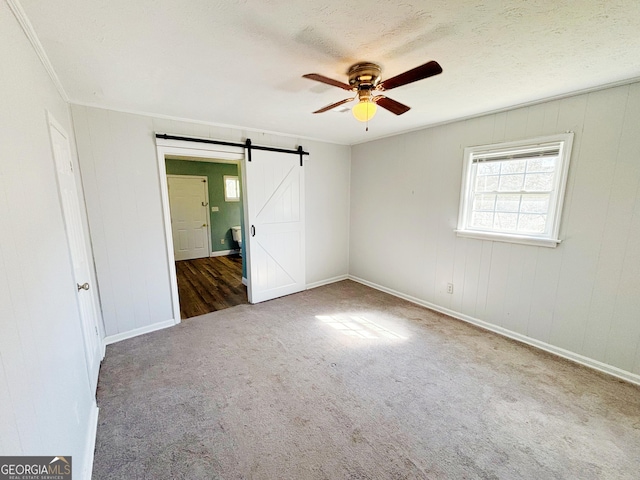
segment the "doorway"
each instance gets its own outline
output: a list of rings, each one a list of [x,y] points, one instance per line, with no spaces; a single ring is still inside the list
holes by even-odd
[[[300,145],[296,150],[254,145],[249,138],[243,143],[156,133],[156,142],[162,207],[174,320],[176,324],[181,322],[180,301],[174,253],[166,167],[166,159],[201,162],[232,163],[238,165],[238,179],[230,182],[238,193],[243,203],[241,219],[243,272],[242,282],[247,288],[248,303],[256,303],[305,290],[305,257],[304,156],[309,155]],[[216,244],[216,236],[212,235],[212,245]]]
[[[239,177],[239,166],[237,162],[212,158],[194,159],[170,155],[165,157],[165,163],[173,244],[181,320],[242,304],[248,303],[246,288],[243,282],[242,227],[243,206]]]

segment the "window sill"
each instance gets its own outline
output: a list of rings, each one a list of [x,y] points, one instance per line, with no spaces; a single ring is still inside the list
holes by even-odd
[[[488,240],[529,245],[555,248],[562,241],[558,239],[552,239],[531,237],[527,237],[498,233],[464,230],[455,230],[456,234],[461,237],[473,238],[483,240]]]

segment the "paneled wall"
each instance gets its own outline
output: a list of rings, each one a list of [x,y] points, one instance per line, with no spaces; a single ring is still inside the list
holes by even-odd
[[[640,84],[636,83],[427,129],[356,146],[352,150],[350,274],[418,300],[475,319],[531,342],[551,346],[550,350],[570,352],[574,358],[587,357],[587,362],[627,377],[626,372],[640,374],[640,199],[638,192],[640,184]],[[576,132],[560,233],[562,243],[555,249],[457,237],[454,232],[458,215],[464,147],[565,132]],[[454,283],[454,294],[446,294],[447,283]]]
[[[6,2],[0,2],[0,64],[4,66],[0,78],[0,455],[49,455],[64,454],[73,456],[74,478],[89,478],[85,468],[91,468],[93,437],[97,420],[97,410],[88,380],[82,331],[76,297],[76,290],[58,193],[46,115],[48,110],[72,137],[73,133],[68,106],[58,93]]]
[[[110,336],[145,330],[161,323],[173,320],[161,201],[154,132],[159,132],[241,142],[249,136],[254,144],[290,148],[301,144],[311,155],[305,158],[306,178],[306,268],[308,285],[348,274],[349,195],[350,151],[349,147],[232,129],[123,113],[88,107],[72,106],[73,115],[94,251],[106,332]]]

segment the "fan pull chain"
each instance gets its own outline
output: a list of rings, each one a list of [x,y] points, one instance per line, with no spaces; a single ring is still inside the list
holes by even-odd
[[[369,103],[367,101],[367,113],[366,130],[364,131],[368,132],[369,130],[368,124],[369,122]]]

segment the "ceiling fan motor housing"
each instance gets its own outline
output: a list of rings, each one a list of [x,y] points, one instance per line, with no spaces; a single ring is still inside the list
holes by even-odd
[[[381,68],[377,64],[365,62],[366,63],[359,63],[351,66],[348,72],[349,78],[349,84],[353,87],[359,90],[370,90],[376,87],[380,81],[381,77]]]

